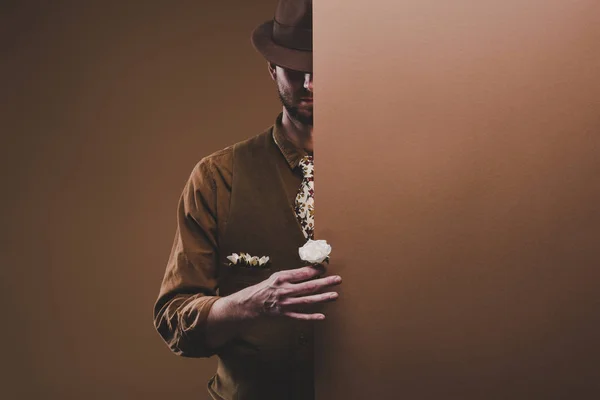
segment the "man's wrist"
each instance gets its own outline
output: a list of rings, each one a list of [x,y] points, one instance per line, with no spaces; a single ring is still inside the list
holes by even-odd
[[[207,320],[206,329],[206,343],[209,348],[217,348],[224,345],[245,330],[245,327],[258,317],[258,313],[252,312],[249,301],[245,296],[235,293],[228,296],[221,297],[212,304]]]
[[[251,303],[247,297],[243,295],[243,292],[237,292],[222,298],[223,302],[222,307],[234,320],[241,322],[253,320],[257,318],[259,314],[251,305]]]

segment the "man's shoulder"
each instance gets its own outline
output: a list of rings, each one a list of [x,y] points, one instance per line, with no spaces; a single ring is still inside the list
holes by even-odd
[[[223,173],[232,171],[233,163],[234,148],[244,151],[247,149],[258,146],[266,140],[270,138],[272,130],[272,126],[260,133],[242,140],[238,141],[201,158],[197,163],[194,170],[199,172],[204,171],[220,171]]]
[[[232,152],[234,147],[237,147],[238,151],[242,151],[248,148],[260,146],[270,139],[272,135],[273,125],[264,130],[260,133],[253,136],[237,142],[220,151],[215,153],[216,154],[228,149]]]

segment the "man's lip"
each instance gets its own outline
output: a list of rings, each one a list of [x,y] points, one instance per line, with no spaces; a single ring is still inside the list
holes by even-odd
[[[299,100],[304,101],[311,102],[314,100],[311,98],[302,98]]]

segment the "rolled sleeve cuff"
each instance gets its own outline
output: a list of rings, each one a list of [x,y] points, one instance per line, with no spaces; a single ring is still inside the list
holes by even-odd
[[[174,336],[168,346],[177,354],[184,357],[193,357],[197,358],[204,357],[210,357],[215,354],[219,350],[209,348],[206,344],[206,324],[208,316],[213,305],[221,296],[209,296],[199,295],[191,298],[182,305],[179,311],[177,332]]]

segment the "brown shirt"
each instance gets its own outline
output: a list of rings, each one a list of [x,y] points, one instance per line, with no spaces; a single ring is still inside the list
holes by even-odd
[[[172,351],[179,355],[187,357],[209,357],[216,353],[216,349],[206,348],[204,337],[205,323],[211,307],[217,299],[218,277],[217,272],[218,248],[223,230],[223,221],[227,220],[230,202],[233,167],[233,144],[201,159],[193,169],[180,197],[177,210],[177,226],[174,241],[157,301],[154,307],[154,323],[157,330]],[[273,127],[273,139],[290,167],[294,172],[289,179],[284,182],[290,204],[294,203],[295,195],[302,181],[302,172],[298,165],[299,161],[307,152],[298,148],[285,136],[281,123],[282,114],[279,114]]]

